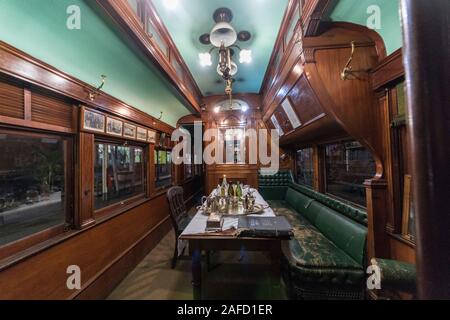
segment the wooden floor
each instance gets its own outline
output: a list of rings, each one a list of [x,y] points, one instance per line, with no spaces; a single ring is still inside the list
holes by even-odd
[[[193,299],[191,283],[191,262],[189,257],[180,259],[174,271],[170,267],[170,262],[172,257],[174,241],[174,233],[170,232],[146,258],[122,282],[111,294],[107,299],[122,300],[189,300]],[[285,299],[284,286],[280,287],[280,292],[270,292],[269,277],[270,271],[269,264],[270,260],[265,255],[254,253],[222,252],[212,254],[212,267],[209,272],[204,267],[204,286],[203,290],[205,299]]]

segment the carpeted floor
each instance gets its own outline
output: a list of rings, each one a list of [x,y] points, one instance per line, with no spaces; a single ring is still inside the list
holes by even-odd
[[[174,233],[170,232],[144,260],[138,265],[134,271],[127,276],[111,294],[107,299],[122,300],[191,300],[193,296],[191,284],[191,262],[189,257],[184,257],[179,260],[175,269],[170,269],[170,262],[173,254],[174,238]],[[218,252],[211,255],[211,270],[207,272],[205,264],[203,270],[203,299],[286,299],[283,285],[276,291],[271,290],[269,277],[270,271],[270,261],[263,253],[243,253],[242,258],[240,252]]]

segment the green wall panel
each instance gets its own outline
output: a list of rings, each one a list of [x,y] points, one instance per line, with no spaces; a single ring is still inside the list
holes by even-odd
[[[103,90],[115,97],[151,115],[159,117],[161,111],[165,112],[162,121],[174,126],[179,118],[190,113],[157,72],[130,49],[104,20],[99,16],[83,0],[0,0],[0,39],[13,46],[77,78],[94,86],[99,85],[101,73],[107,75],[107,82]],[[81,30],[69,30],[66,26],[66,21],[69,16],[66,11],[69,5],[78,5],[81,10]]]
[[[367,21],[371,14],[367,12],[368,7],[372,5],[376,5],[380,8],[381,20],[381,29],[376,30],[382,37],[385,43],[388,55],[392,53],[396,50],[402,47],[402,34],[400,21],[399,0],[339,0],[330,17],[332,21],[345,21],[367,26]]]

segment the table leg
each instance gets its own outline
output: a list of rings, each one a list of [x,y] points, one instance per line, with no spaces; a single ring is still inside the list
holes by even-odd
[[[275,244],[277,245],[273,245],[270,251],[271,261],[270,276],[270,280],[271,298],[278,298],[281,286],[280,284],[281,276],[281,245],[279,244]],[[277,294],[277,297],[274,297],[275,293]]]
[[[192,252],[192,280],[193,292],[194,300],[201,300],[202,296],[201,297],[202,291],[201,293],[202,282],[201,284],[202,271],[201,250],[195,248]]]

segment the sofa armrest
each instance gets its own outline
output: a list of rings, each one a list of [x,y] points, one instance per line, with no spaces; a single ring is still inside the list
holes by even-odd
[[[406,292],[415,293],[416,291],[416,269],[415,265],[408,263],[395,260],[382,259],[373,259],[373,262],[380,268],[381,276],[381,283],[382,289],[395,290]]]

